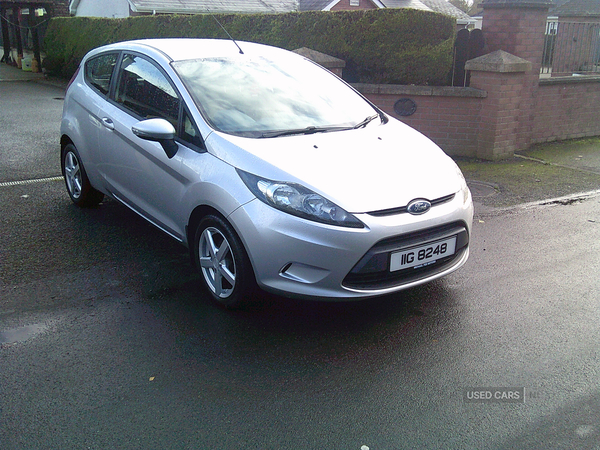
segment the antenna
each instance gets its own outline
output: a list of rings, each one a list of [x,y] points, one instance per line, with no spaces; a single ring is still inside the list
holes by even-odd
[[[211,14],[211,16],[232,41],[236,46],[239,50],[240,55],[241,54],[245,54],[244,53],[241,48],[235,40],[229,33],[225,28],[214,15]]]

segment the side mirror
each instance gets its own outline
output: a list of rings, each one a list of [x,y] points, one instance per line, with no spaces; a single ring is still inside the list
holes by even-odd
[[[176,134],[175,129],[171,123],[164,119],[160,118],[154,118],[138,122],[135,126],[132,127],[132,132],[138,137],[145,140],[159,142],[163,148],[168,158],[170,159],[174,157],[178,149],[178,147],[174,139]]]

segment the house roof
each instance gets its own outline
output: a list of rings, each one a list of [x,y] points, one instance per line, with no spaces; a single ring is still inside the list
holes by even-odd
[[[185,14],[200,13],[282,13],[297,10],[297,0],[128,0],[131,7],[132,11],[143,13],[181,13]]]
[[[409,8],[416,9],[439,12],[456,18],[459,23],[473,23],[474,19],[450,3],[446,0],[372,0],[374,4],[381,8]],[[322,10],[329,9],[338,2],[334,0],[298,0],[299,11]]]
[[[431,9],[419,0],[380,0],[383,5],[387,8],[406,8],[419,9],[424,10],[431,11]]]
[[[419,0],[432,10],[447,15],[451,16],[457,19],[458,23],[474,23],[475,21],[472,17],[450,3],[446,0]]]
[[[581,16],[596,17],[600,16],[600,0],[545,0],[552,4],[549,9],[549,17],[559,16],[566,17],[572,16],[583,17]],[[508,0],[490,0],[494,3],[496,2],[500,3]],[[510,0],[517,3],[521,0]],[[544,0],[538,0],[540,4],[544,2]],[[525,1],[533,1],[531,0],[522,0]]]
[[[596,17],[600,16],[600,1],[596,0],[568,0],[552,10],[553,15],[556,15],[560,17],[570,16],[585,17]]]
[[[555,16],[554,11],[559,7],[571,0],[537,0],[541,3],[545,3],[547,2],[551,4],[549,8],[549,16]],[[482,17],[486,14],[483,10],[482,4],[479,4],[477,11],[472,17]],[[503,0],[497,1],[499,0],[492,0],[492,3],[501,3]],[[513,2],[517,3],[521,0],[512,0]],[[524,0],[522,1],[528,1]]]
[[[420,0],[371,0],[373,4],[381,8],[408,8],[426,10],[430,11],[431,9]],[[325,10],[334,6],[341,0],[298,0],[299,8],[300,11],[318,10]]]
[[[299,11],[319,11],[325,9],[333,0],[298,0],[299,7]]]

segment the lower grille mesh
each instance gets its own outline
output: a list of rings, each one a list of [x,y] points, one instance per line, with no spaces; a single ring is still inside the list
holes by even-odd
[[[383,240],[374,245],[345,278],[342,284],[346,287],[357,289],[381,289],[401,285],[422,279],[443,271],[450,267],[463,256],[468,247],[469,238],[466,226],[462,221],[453,223]],[[457,236],[455,253],[426,266],[417,269],[409,268],[393,272],[389,272],[389,262],[391,253],[407,249],[446,238]]]

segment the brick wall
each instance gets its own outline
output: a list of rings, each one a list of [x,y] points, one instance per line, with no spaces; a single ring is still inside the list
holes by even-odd
[[[598,105],[600,105],[600,77],[569,77],[564,79],[556,78],[541,80],[536,95],[535,113],[532,130],[532,143],[537,143],[558,140],[600,135],[600,121],[598,117]]]
[[[529,100],[523,97],[522,92],[526,87],[524,81],[527,77],[522,73],[510,73],[478,72],[472,74],[472,81],[483,89],[412,86],[368,85],[354,85],[360,92],[385,112],[416,129],[431,139],[450,155],[476,157],[484,159],[498,159],[511,156],[516,150],[521,150],[520,137],[522,103]],[[600,121],[597,116],[600,103],[600,77],[587,77],[552,78],[540,81],[533,98],[532,112],[533,120],[528,126],[529,144],[593,136],[600,136]],[[408,116],[399,116],[393,109],[397,100],[411,98],[418,105],[415,114]]]
[[[414,115],[403,117],[395,116],[405,123],[417,129],[431,139],[438,145],[449,153],[454,155],[467,156],[476,154],[478,129],[478,115],[481,110],[481,99],[476,97],[442,97],[424,97],[415,99],[418,107]]]
[[[357,89],[386,112],[418,130],[433,140],[448,154],[493,159],[505,158],[536,143],[600,135],[600,121],[597,116],[600,103],[600,76],[570,77],[539,79],[548,6],[537,0],[527,1],[486,0],[483,29],[489,54],[466,63],[471,66],[471,88],[450,88],[415,86],[356,85]],[[403,98],[409,98],[417,104],[417,110],[411,116],[399,116],[394,109],[395,102]]]
[[[450,155],[475,156],[477,152],[479,123],[479,115],[481,111],[482,100],[486,95],[485,91],[469,88],[443,87],[408,86],[371,85],[358,84],[354,86],[364,95],[389,115],[398,119],[419,131],[431,139]],[[399,116],[394,109],[394,104],[400,99],[409,98],[416,103],[416,111],[411,116]]]

